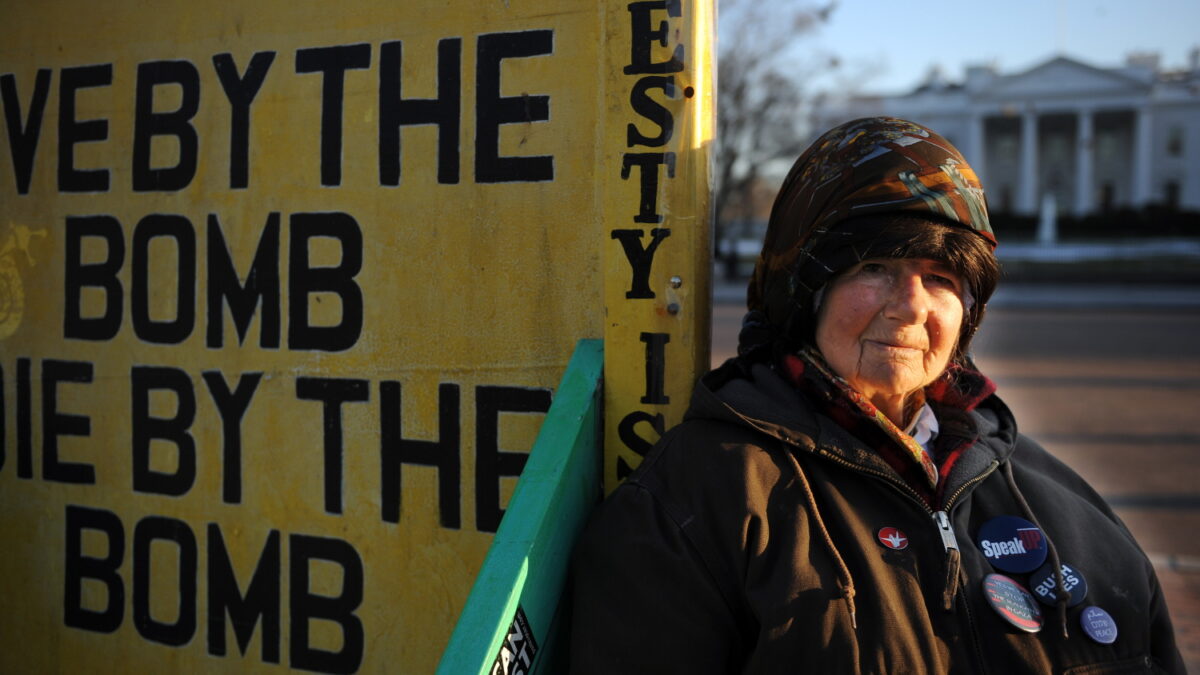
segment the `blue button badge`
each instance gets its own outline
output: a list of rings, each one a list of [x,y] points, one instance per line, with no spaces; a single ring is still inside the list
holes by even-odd
[[[1029,580],[1032,592],[1038,600],[1047,605],[1054,606],[1057,602],[1056,592],[1057,581],[1053,571],[1053,563],[1049,561],[1031,575]],[[1083,575],[1073,568],[1064,563],[1061,567],[1064,586],[1070,596],[1067,602],[1068,607],[1074,607],[1083,601],[1087,592],[1087,584]]]
[[[1115,621],[1106,611],[1096,606],[1089,606],[1082,611],[1080,618],[1081,626],[1089,637],[1096,642],[1102,644],[1112,644],[1117,638],[1118,631]]]
[[[1045,562],[1048,551],[1048,544],[1044,535],[1040,529],[1028,521],[1014,516],[1000,516],[990,520],[980,528],[977,538],[977,544],[994,568],[1004,571],[1018,573],[1032,572]]]

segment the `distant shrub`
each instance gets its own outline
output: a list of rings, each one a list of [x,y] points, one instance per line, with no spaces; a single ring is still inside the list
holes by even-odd
[[[1200,238],[1200,211],[1184,211],[1171,209],[1160,205],[1151,205],[1141,209],[1120,209],[1102,214],[1093,214],[1080,218],[1061,214],[1057,221],[1058,236],[1063,240],[1140,238],[1145,237],[1177,237]],[[1032,240],[1037,236],[1038,218],[1007,213],[991,213],[990,218],[993,227],[1001,240],[1015,241]]]

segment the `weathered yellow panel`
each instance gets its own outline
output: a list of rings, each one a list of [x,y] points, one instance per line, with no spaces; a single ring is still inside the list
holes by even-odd
[[[6,120],[0,157],[0,378],[0,672],[149,672],[272,669],[432,672],[557,383],[579,337],[608,339],[610,437],[625,414],[641,408],[679,418],[689,383],[708,358],[707,142],[710,135],[709,18],[705,3],[557,1],[358,2],[350,10],[337,3],[100,3],[56,0],[9,8],[0,27],[0,92]],[[673,119],[673,135],[660,147],[629,145],[629,123],[651,138],[662,128],[652,108],[632,106],[640,74],[626,74],[633,42],[667,23],[666,43],[685,45],[684,70],[672,73],[674,94],[652,82],[644,93]],[[642,152],[674,152],[676,173],[655,188],[662,223],[634,224],[642,193],[637,168],[622,180],[624,156]],[[626,300],[632,270],[614,230],[670,227],[646,279],[656,298]],[[669,404],[644,404],[647,344],[641,332],[669,335],[663,367]],[[655,41],[652,61],[671,55]]]
[[[606,163],[619,166],[627,180],[609,183],[604,206],[609,237],[605,250],[605,487],[609,492],[638,464],[662,432],[682,420],[696,375],[707,370],[710,346],[711,284],[710,162],[714,112],[713,15],[710,3],[643,2],[609,6],[608,59],[622,67],[609,69],[607,78],[616,95],[610,97],[609,114],[625,123],[607,123]]]

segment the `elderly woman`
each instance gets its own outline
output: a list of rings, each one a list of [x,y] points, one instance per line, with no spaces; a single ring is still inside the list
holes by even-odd
[[[981,186],[956,148],[926,127],[891,118],[853,120],[826,133],[796,161],[777,198],[749,296],[738,356],[700,380],[687,415],[597,511],[575,555],[571,671],[579,673],[1094,673],[1183,671],[1167,610],[1152,566],[1120,520],[1082,479],[1018,431],[1011,413],[970,359],[968,348],[999,275]]]

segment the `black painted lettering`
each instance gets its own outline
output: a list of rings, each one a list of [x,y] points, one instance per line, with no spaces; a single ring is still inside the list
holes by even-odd
[[[324,508],[327,513],[342,514],[343,473],[343,445],[342,404],[348,402],[363,402],[370,399],[367,380],[299,377],[296,382],[296,394],[299,399],[321,401],[323,406],[324,490]]]
[[[30,358],[17,358],[16,389],[16,438],[17,472],[18,477],[28,479],[33,478],[32,426],[31,363]]]
[[[27,194],[30,186],[37,147],[52,75],[51,69],[38,69],[27,114],[22,122],[20,99],[17,92],[16,75],[11,73],[0,76],[0,95],[3,101],[11,155],[18,194]]]
[[[141,519],[135,527],[133,541],[133,583],[132,606],[135,628],[144,639],[172,646],[182,646],[190,641],[196,630],[197,545],[194,534],[184,521],[160,516],[148,516]],[[152,616],[150,594],[153,581],[163,575],[163,571],[153,572],[151,546],[156,541],[173,543],[177,547],[178,615],[172,623],[157,620]]]
[[[264,226],[249,270],[245,277],[245,285],[241,283],[216,214],[209,214],[207,226],[207,330],[206,343],[209,348],[219,349],[223,346],[224,330],[222,305],[227,303],[237,333],[239,346],[243,344],[256,309],[261,304],[262,310],[259,341],[262,348],[278,348],[280,344],[280,289],[279,266],[280,217],[278,212],[270,212]]]
[[[363,319],[363,292],[354,279],[362,267],[362,233],[357,221],[347,213],[332,212],[328,213],[295,213],[290,218],[289,288],[288,348],[295,350],[341,351],[351,348],[361,335]],[[309,294],[319,292],[335,293],[341,299],[341,322],[333,326],[312,326],[309,321]],[[341,245],[342,256],[339,264],[331,267],[309,267],[309,240],[315,237],[337,238]]]
[[[191,379],[183,370],[167,367],[134,366],[131,371],[132,399],[132,432],[133,490],[138,492],[178,496],[188,493],[194,483],[196,474],[196,458],[195,441],[189,431],[196,414],[196,399]],[[171,473],[151,469],[152,441],[156,439],[167,442],[175,446],[176,470]],[[167,417],[155,417],[150,415],[150,398],[153,391],[172,392],[177,403],[174,415]]]
[[[231,189],[245,189],[248,185],[250,107],[261,87],[276,54],[273,50],[254,53],[244,74],[239,77],[232,53],[217,54],[212,57],[214,67],[231,108],[230,135],[230,163],[229,184]]]
[[[382,521],[396,523],[400,520],[402,485],[402,465],[407,464],[436,467],[438,476],[438,498],[440,523],[443,528],[456,529],[461,528],[461,468],[460,391],[458,385],[450,383],[439,384],[439,438],[435,441],[407,439],[402,437],[402,415],[401,384],[395,381],[384,381],[380,383],[382,515]]]
[[[527,123],[549,120],[549,96],[524,94],[518,97],[501,97],[501,60],[551,54],[553,50],[553,30],[533,30],[518,32],[487,34],[478,36],[476,67],[476,116],[475,173],[476,182],[483,183],[550,181],[554,176],[553,155],[516,157],[499,155],[499,128],[501,124]]]
[[[671,98],[675,96],[674,76],[647,76],[638,80],[631,91],[630,100],[632,108],[640,115],[656,124],[660,131],[656,136],[650,137],[641,134],[634,123],[629,123],[627,127],[627,145],[631,147],[638,144],[651,147],[663,146],[672,138],[674,129],[674,119],[669,110],[648,95],[650,89],[660,89],[666,97]]]
[[[222,465],[223,469],[222,498],[225,503],[236,504],[241,502],[242,489],[241,458],[241,422],[263,375],[261,372],[245,373],[239,378],[236,389],[231,391],[220,371],[205,371],[202,375],[221,416],[223,435]]]
[[[630,289],[625,294],[626,299],[654,299],[656,295],[649,286],[649,277],[655,252],[662,240],[668,237],[671,232],[669,228],[656,228],[651,230],[651,240],[649,245],[643,248],[641,240],[645,231],[638,229],[619,229],[611,232],[611,238],[619,240],[631,268],[631,280]]]
[[[642,332],[639,339],[646,344],[645,353],[645,374],[646,394],[640,399],[641,403],[662,405],[670,402],[669,396],[665,395],[665,346],[670,340],[670,335],[666,333],[660,333]]]
[[[653,62],[651,55],[651,43],[657,41],[662,48],[667,46],[670,33],[667,20],[660,21],[657,28],[652,27],[653,11],[666,10],[668,16],[676,18],[681,16],[681,0],[651,0],[631,3],[627,6],[631,16],[631,53],[630,64],[624,67],[624,74],[645,74],[681,72],[684,68],[684,45],[676,45],[669,60],[661,62]]]
[[[209,523],[207,529],[208,605],[207,650],[209,654],[223,657],[226,653],[226,615],[228,615],[240,653],[245,655],[256,625],[262,620],[261,653],[263,662],[279,664],[280,638],[280,586],[281,557],[280,534],[278,530],[271,530],[244,594],[240,592],[237,578],[219,527],[216,523]]]
[[[199,109],[200,89],[199,73],[195,65],[184,60],[146,62],[138,65],[135,104],[135,114],[132,165],[132,187],[135,192],[159,191],[163,192],[178,191],[187,187],[195,176],[198,156],[198,135],[191,121]],[[177,139],[179,152],[178,161],[174,166],[152,168],[152,139],[156,136],[172,136]],[[178,85],[182,91],[179,109],[167,112],[154,112],[154,88],[165,85]]]
[[[657,207],[659,176],[659,166],[666,164],[668,177],[675,177],[676,155],[672,152],[665,153],[626,153],[623,157],[623,164],[621,172],[622,179],[628,179],[632,166],[637,166],[641,171],[639,213],[632,219],[639,223],[661,223],[664,217],[657,212]]]
[[[100,341],[110,340],[118,334],[122,320],[124,289],[117,275],[123,265],[125,256],[125,244],[120,223],[112,215],[67,216],[65,230],[64,281],[65,296],[63,329],[65,338]],[[105,312],[99,317],[83,317],[82,312],[82,292],[84,288],[102,289],[105,299]],[[99,238],[105,242],[106,256],[102,262],[83,264],[83,240],[87,237]]]
[[[499,449],[499,419],[501,413],[547,413],[551,403],[551,392],[546,389],[503,386],[477,386],[475,395],[476,405],[476,528],[483,532],[496,532],[505,511],[500,506],[499,479],[503,476],[520,476],[528,459],[528,453],[505,452]]]
[[[399,40],[381,44],[379,96],[380,100],[379,169],[381,186],[399,186],[401,172],[401,138],[400,127],[407,125],[436,125],[438,129],[438,183],[456,185],[459,181],[459,146],[461,107],[461,38],[446,38],[438,42],[437,99],[403,99],[401,93],[402,44]]]
[[[106,192],[109,188],[109,171],[105,169],[75,169],[74,146],[78,143],[108,140],[108,123],[107,119],[76,120],[76,93],[80,89],[112,85],[112,64],[97,65],[66,68],[61,69],[59,81],[58,158],[58,188],[60,192]]]
[[[292,534],[289,538],[290,667],[332,673],[352,673],[360,667],[363,655],[364,637],[362,621],[354,612],[362,603],[364,578],[361,558],[350,544],[340,539]],[[341,567],[342,588],[339,595],[326,597],[310,591],[310,563],[313,559],[331,562]],[[310,646],[309,622],[313,619],[329,621],[340,625],[343,639],[341,649],[335,653]]]
[[[320,152],[321,158],[321,185],[326,186],[338,186],[341,182],[343,119],[343,106],[346,71],[350,69],[367,69],[370,64],[371,45],[363,43],[359,44],[316,48],[298,49],[295,56],[295,68],[297,73],[308,73],[319,72],[323,73]]]
[[[184,215],[150,214],[140,220],[134,231],[132,241],[132,285],[130,297],[132,323],[136,336],[148,342],[163,344],[177,344],[182,342],[193,332],[195,321],[196,270],[196,247],[194,227]],[[156,320],[150,317],[150,287],[161,287],[164,281],[160,279],[152,283],[150,276],[150,241],[158,236],[174,239],[177,257],[175,318],[166,320]]]
[[[125,540],[124,530],[119,517],[110,511],[67,504],[65,518],[64,625],[71,627],[101,633],[111,633],[117,630],[123,621],[125,591],[122,579],[118,572],[124,560]],[[86,578],[99,582],[106,588],[106,602],[102,609],[85,609],[83,601],[83,583]],[[107,543],[107,551],[103,558],[84,555],[83,550],[83,530],[102,532]]]
[[[67,435],[85,437],[90,436],[90,417],[59,412],[57,404],[59,382],[91,383],[93,379],[93,365],[88,362],[47,360],[42,361],[42,380],[41,384],[42,406],[43,478],[48,481],[79,484],[95,484],[95,469],[91,464],[59,461],[58,437]]]
[[[618,437],[624,445],[641,457],[645,457],[653,447],[654,441],[648,440],[638,435],[636,427],[640,423],[648,423],[661,436],[665,431],[665,417],[660,413],[651,413],[643,411],[634,411],[625,416],[618,424]],[[632,472],[633,469],[623,458],[617,457],[617,477],[622,480]]]

